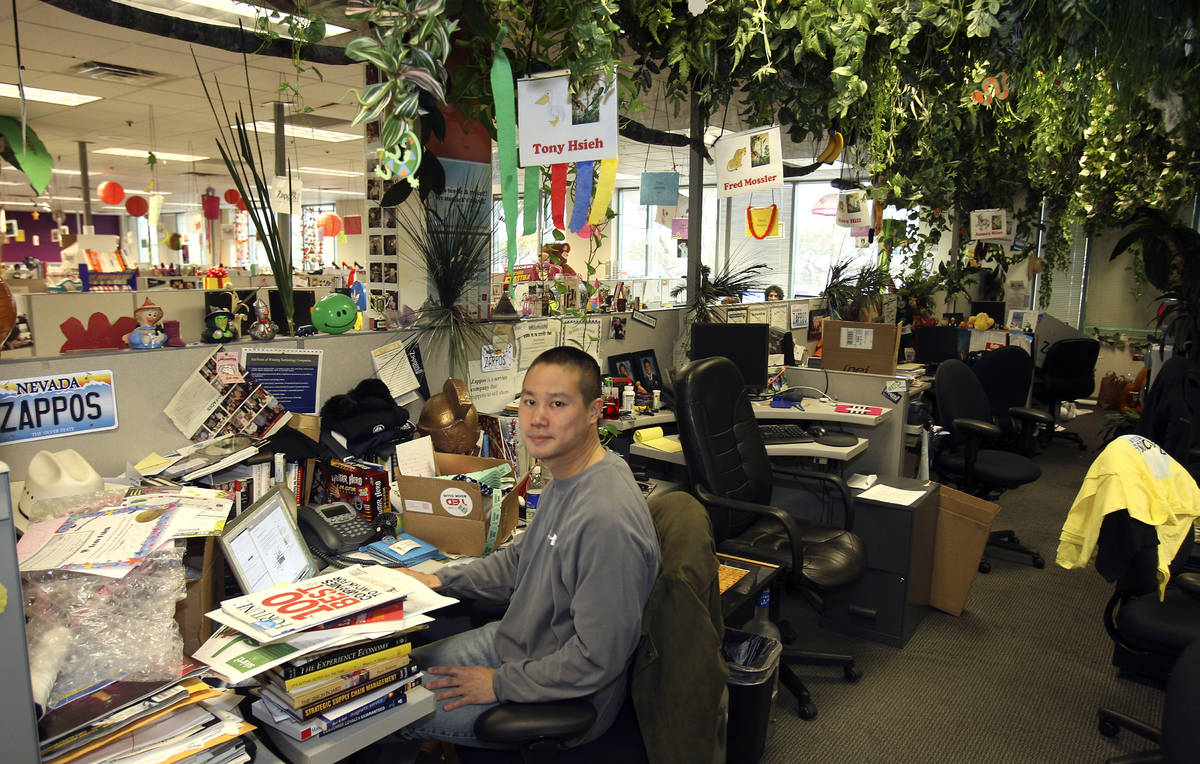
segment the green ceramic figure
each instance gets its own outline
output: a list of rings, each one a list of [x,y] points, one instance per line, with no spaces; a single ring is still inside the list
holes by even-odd
[[[315,328],[322,332],[330,334],[341,334],[353,328],[358,317],[358,312],[354,301],[349,297],[340,293],[330,293],[317,301],[311,312],[312,323]]]

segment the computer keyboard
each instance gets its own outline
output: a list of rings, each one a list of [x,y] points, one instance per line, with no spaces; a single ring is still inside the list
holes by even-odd
[[[814,440],[801,425],[793,423],[781,423],[763,424],[759,423],[759,430],[765,444],[770,444],[804,442],[810,442]]]

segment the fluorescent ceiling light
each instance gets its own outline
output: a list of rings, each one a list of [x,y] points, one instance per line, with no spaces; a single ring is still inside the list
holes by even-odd
[[[328,169],[312,167],[300,167],[299,172],[310,174],[331,176],[338,177],[359,177],[363,176],[364,172],[347,171],[332,169]]]
[[[365,192],[361,191],[350,191],[331,189],[325,189],[305,188],[302,190],[306,193],[321,195],[337,195],[360,196],[365,196]]]
[[[362,136],[349,133],[309,128],[298,125],[285,124],[285,136],[327,142],[341,142],[353,140],[361,140]],[[260,133],[274,135],[275,130],[273,121],[261,121],[247,124],[247,128]],[[235,126],[230,126],[232,130]]]
[[[29,206],[31,207],[38,206],[36,202],[18,201],[0,201],[0,209],[7,207],[20,206]]]
[[[68,106],[76,106],[100,100],[100,96],[93,96],[63,91],[51,90],[25,86],[24,91],[27,100]],[[0,83],[0,97],[14,98],[20,98],[20,90],[16,84]]]
[[[220,14],[249,19],[255,19],[259,13],[265,15],[271,10],[231,0],[190,0],[184,5],[203,7],[217,12],[217,14],[188,13],[175,8],[181,4],[172,0],[166,3],[162,0],[117,0],[117,3],[177,18],[222,26],[238,26],[235,19],[221,18]],[[326,37],[332,37],[351,30],[332,24],[326,24]],[[286,37],[286,25],[272,24],[281,35]]]
[[[51,171],[53,174],[70,175],[81,175],[81,171],[78,170],[53,168]]]
[[[16,181],[0,181],[0,186],[23,186],[27,184]]]
[[[139,158],[146,158],[150,152],[146,150],[118,148],[113,147],[97,150],[92,150],[90,153]],[[206,160],[210,157],[204,156],[163,152],[153,152],[156,158],[163,161],[193,162]]]

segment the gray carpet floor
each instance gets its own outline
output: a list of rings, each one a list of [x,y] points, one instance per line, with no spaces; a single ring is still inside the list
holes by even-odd
[[[995,528],[1015,529],[1023,542],[1041,552],[1048,564],[1041,571],[1000,550],[991,554],[992,573],[977,576],[964,613],[957,618],[932,609],[903,649],[820,629],[813,613],[798,597],[787,597],[783,611],[800,633],[796,647],[854,653],[864,676],[856,685],[843,682],[840,669],[801,666],[796,669],[809,687],[819,716],[809,723],[797,718],[795,701],[782,688],[769,729],[764,764],[803,762],[1101,762],[1110,757],[1152,747],[1149,743],[1125,731],[1114,740],[1098,734],[1096,707],[1111,706],[1158,725],[1162,706],[1162,691],[1118,678],[1111,664],[1111,643],[1102,625],[1102,612],[1112,587],[1092,568],[1067,571],[1054,564],[1058,533],[1083,477],[1096,453],[1103,414],[1099,412],[1076,419],[1069,428],[1082,434],[1090,448],[1080,452],[1072,442],[1056,441],[1036,458],[1044,473],[1038,481],[1002,495]]]

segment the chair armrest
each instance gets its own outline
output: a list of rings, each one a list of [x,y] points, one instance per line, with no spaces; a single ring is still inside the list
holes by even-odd
[[[795,478],[811,480],[832,484],[838,491],[841,497],[843,506],[844,522],[843,528],[848,531],[854,530],[855,514],[853,500],[848,487],[840,476],[835,474],[781,467],[773,467],[773,472]]]
[[[952,423],[955,430],[962,430],[971,436],[981,436],[988,439],[1001,437],[1002,432],[998,426],[992,423],[981,420],[968,418],[955,418]]]
[[[800,526],[796,519],[781,508],[769,505],[764,505],[722,497],[711,493],[701,484],[695,484],[695,494],[702,503],[709,504],[737,511],[741,511],[773,518],[782,524],[788,537],[793,559],[793,570],[802,570],[803,562],[803,552]]]
[[[1053,419],[1048,412],[1028,407],[1011,407],[1009,410],[1009,415],[1016,419],[1020,419],[1042,423],[1049,425],[1053,424]]]
[[[540,703],[502,703],[483,712],[475,721],[474,732],[479,740],[494,743],[519,746],[527,745],[542,740],[557,740],[563,743],[582,736],[592,727],[596,719],[596,709],[586,700],[574,699]]]
[[[1200,573],[1188,572],[1184,572],[1172,577],[1172,581],[1183,591],[1194,599],[1200,601]]]

